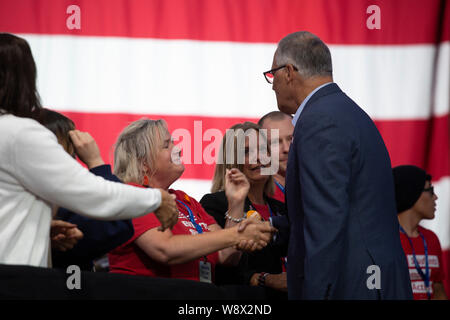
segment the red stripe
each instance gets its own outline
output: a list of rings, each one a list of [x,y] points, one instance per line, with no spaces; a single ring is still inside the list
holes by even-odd
[[[436,181],[445,176],[450,176],[449,147],[450,143],[449,138],[449,114],[438,117],[434,117],[428,120],[390,120],[374,121],[383,137],[390,154],[392,166],[407,164],[416,165],[424,169],[433,176],[433,180]]]
[[[441,40],[442,42],[450,40],[450,2],[449,0],[445,0],[445,7],[443,11],[442,18],[441,17],[442,21],[440,24],[442,25],[442,31]],[[447,293],[448,291],[450,295],[450,293],[448,290]]]
[[[188,39],[210,41],[226,41],[276,43],[286,34],[301,30],[308,30],[316,34],[326,42],[332,44],[404,44],[433,43],[450,39],[449,31],[442,28],[449,25],[448,1],[432,0],[422,1],[400,0],[302,0],[127,0],[16,0],[0,2],[0,30],[15,33],[55,34],[68,35],[107,36],[170,39]],[[65,12],[69,5],[78,5],[81,10],[81,30],[69,30],[66,26],[66,21],[70,15]],[[373,13],[365,13],[370,5],[377,5],[380,9],[381,30],[369,30],[365,24]]]
[[[169,129],[172,133],[175,129],[183,128],[189,130],[191,137],[191,164],[186,164],[186,169],[182,178],[191,179],[213,179],[214,165],[205,164],[201,157],[202,164],[194,164],[194,150],[204,150],[211,142],[202,140],[203,133],[208,129],[217,128],[223,133],[235,123],[246,121],[257,121],[257,119],[189,116],[134,115],[128,114],[104,114],[63,112],[74,121],[78,129],[84,131],[88,131],[97,141],[105,161],[113,162],[112,147],[119,133],[131,122],[144,116],[154,119],[164,118],[169,125]],[[433,176],[433,180],[437,181],[442,177],[450,175],[448,146],[449,142],[448,134],[449,130],[448,115],[427,120],[375,121],[384,139],[390,153],[392,165],[413,164],[424,168]],[[200,134],[196,134],[194,128],[194,121],[201,121],[201,129]],[[433,156],[427,158],[427,153]],[[426,148],[431,145],[430,149]]]

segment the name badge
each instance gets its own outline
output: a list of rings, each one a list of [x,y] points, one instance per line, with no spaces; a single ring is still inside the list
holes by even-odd
[[[212,283],[212,282],[211,263],[203,261],[200,261],[199,264],[199,268],[200,282]]]

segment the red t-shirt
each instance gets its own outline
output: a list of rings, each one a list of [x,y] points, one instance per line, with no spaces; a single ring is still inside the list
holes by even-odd
[[[430,275],[431,298],[433,298],[433,294],[432,287],[434,282],[443,282],[444,278],[444,274],[442,268],[442,253],[440,243],[436,235],[432,231],[419,226],[418,229],[423,235],[426,241],[428,249],[428,260]],[[402,232],[400,232],[401,243],[407,259],[412,287],[414,300],[420,300],[427,299],[425,284],[415,266],[411,245],[406,235]],[[412,242],[418,263],[424,274],[425,274],[425,254],[424,244],[421,236],[420,235],[414,238],[410,238]]]
[[[160,222],[153,213],[138,218],[132,219],[134,230],[134,234],[132,238],[124,244],[111,251],[108,255],[110,266],[110,272],[156,277],[195,280],[199,281],[199,267],[200,261],[204,261],[204,257],[186,263],[168,266],[155,261],[136,245],[134,241],[144,233],[149,230],[161,226]],[[175,194],[177,199],[188,205],[194,215],[196,221],[202,228],[203,232],[209,232],[208,226],[217,223],[202,207],[196,200],[186,195],[183,191],[175,190],[169,190],[169,193]],[[189,213],[185,206],[177,201],[177,205],[179,212],[178,221],[171,231],[175,235],[190,235],[197,234],[195,227],[189,219]],[[218,252],[207,255],[207,261],[211,264],[212,278],[214,282],[214,268],[218,261]]]

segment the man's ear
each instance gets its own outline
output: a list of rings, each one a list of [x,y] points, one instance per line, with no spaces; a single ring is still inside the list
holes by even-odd
[[[286,79],[288,83],[292,82],[298,74],[298,73],[294,68],[292,64],[287,64],[285,68],[286,70]]]

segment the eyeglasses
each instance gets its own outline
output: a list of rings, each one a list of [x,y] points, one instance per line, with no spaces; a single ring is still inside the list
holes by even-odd
[[[273,84],[273,81],[275,72],[287,66],[288,65],[282,65],[282,66],[275,68],[265,72],[263,72],[263,74],[266,80],[269,84]],[[298,71],[298,69],[294,66],[293,65],[294,70]]]
[[[422,191],[429,192],[430,192],[432,196],[433,194],[434,196],[434,186],[430,186],[429,188],[426,188]]]

